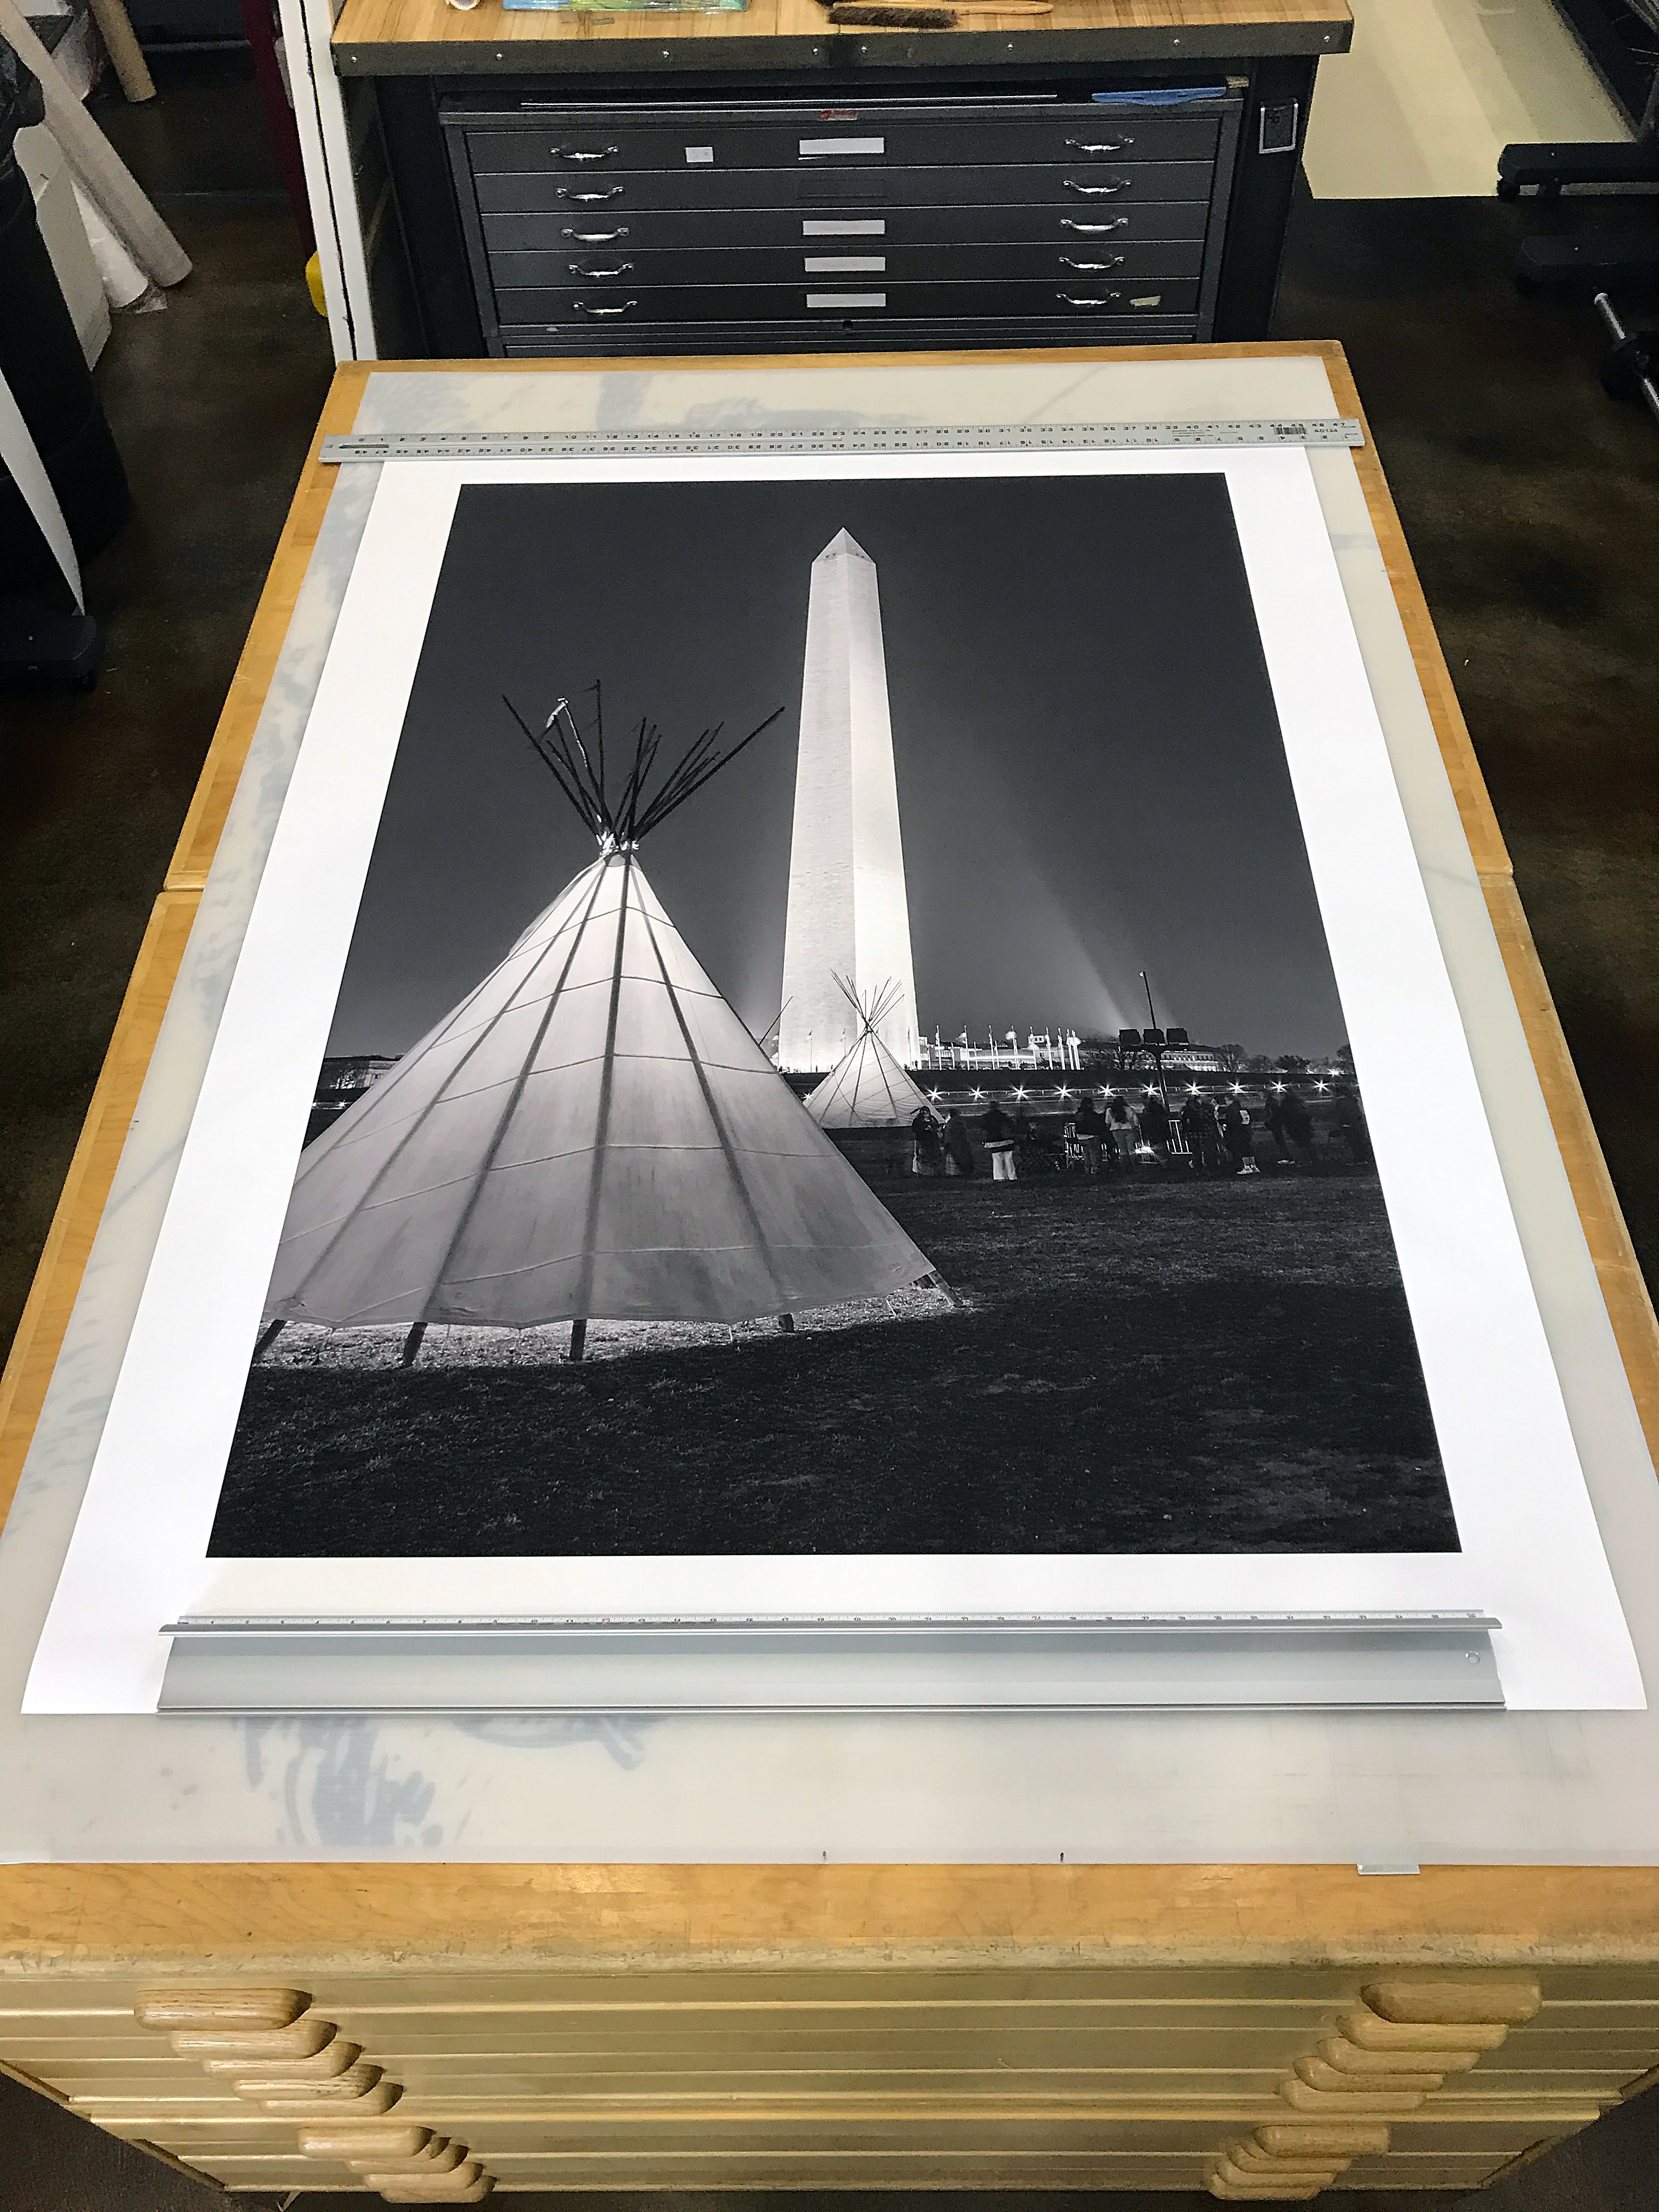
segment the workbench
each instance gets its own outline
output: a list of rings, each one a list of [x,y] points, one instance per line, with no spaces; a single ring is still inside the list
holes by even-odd
[[[476,2201],[465,2189],[960,2186],[1239,2190],[1224,2180],[1281,2126],[1324,2125],[1342,2187],[1472,2187],[1593,2119],[1659,2066],[1659,1717],[1650,1713],[1137,1713],[286,1719],[17,1717],[21,1685],[76,1515],[182,1138],[372,491],[373,470],[323,468],[313,447],[212,749],[150,924],[0,1395],[0,1500],[16,1492],[0,1552],[0,2061],[114,2132],[237,2187],[378,2190],[398,2201]],[[1650,1680],[1659,1648],[1659,1335],[1517,902],[1504,850],[1373,447],[1312,452],[1312,471],[1448,961],[1621,1601]],[[956,357],[341,370],[319,428],[559,428],[711,419],[964,423],[1360,416],[1340,349],[1312,345]],[[1456,2070],[1342,2097],[1328,2057],[1424,2052],[1462,2036]]]
[[[283,0],[290,50],[311,70],[317,101],[300,114],[337,347],[343,358],[817,350],[1266,338],[1318,58],[1348,49],[1353,26],[1345,0],[1055,0],[1046,15],[975,9],[951,30],[837,29],[817,0],[757,0],[743,11],[708,14],[507,11],[495,0],[461,11],[441,0],[347,0],[328,36],[323,0]],[[884,166],[895,206],[885,299],[862,287],[845,309],[805,303],[800,276],[762,258],[800,234],[753,215],[826,211],[801,197],[793,151],[744,155],[743,118],[811,130],[823,110],[857,124],[863,155],[814,159],[814,192],[875,191]],[[572,247],[562,224],[526,230],[524,218],[561,211],[559,155],[634,169],[612,189],[643,213],[684,208],[692,228],[684,235],[633,233],[592,274],[618,283],[591,296],[589,267],[551,257]],[[1082,254],[1058,218],[1102,212],[1072,195],[1109,190],[1132,253],[1120,260]],[[1091,106],[1096,96],[1211,85],[1210,138],[1195,147],[1183,110]],[[1048,110],[1052,144],[1004,154],[996,126]],[[495,250],[539,248],[550,272],[537,282],[495,266]],[[629,149],[658,122],[664,139],[692,142],[637,168]],[[476,190],[473,174],[517,128],[525,144]],[[689,243],[672,269],[641,263],[641,244],[659,255]],[[1110,175],[1083,175],[1084,148],[1098,149]],[[1185,168],[1161,143],[1184,131]],[[1160,240],[1178,240],[1188,254],[1149,252]],[[907,120],[927,143],[903,149]]]

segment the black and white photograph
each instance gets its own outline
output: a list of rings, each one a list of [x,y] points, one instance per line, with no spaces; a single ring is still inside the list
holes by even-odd
[[[1224,474],[468,484],[460,493],[390,779],[212,1529],[222,1559],[1455,1553],[1460,1542],[1346,1011],[1337,987]],[[1421,1147],[1439,1143],[1438,1070],[1406,1068]]]

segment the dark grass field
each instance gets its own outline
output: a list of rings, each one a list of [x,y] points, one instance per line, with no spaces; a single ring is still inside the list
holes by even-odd
[[[577,1366],[254,1369],[213,1535],[216,1556],[1451,1550],[1458,1544],[1380,1192],[1369,1175],[1285,1172],[1237,1180],[1054,1177],[1012,1184],[893,1179],[878,1188],[964,1303],[936,1316],[658,1351]]]

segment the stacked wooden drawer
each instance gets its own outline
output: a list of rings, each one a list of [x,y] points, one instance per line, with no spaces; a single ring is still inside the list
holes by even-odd
[[[837,108],[799,102],[715,106],[483,106],[476,94],[451,100],[442,111],[483,328],[491,354],[519,356],[578,352],[747,351],[1071,342],[1203,341],[1210,336],[1240,103],[1229,96],[1148,114],[1061,98],[879,103]]]
[[[480,2202],[489,2191],[945,2189],[1183,2191],[1281,2201],[1321,2190],[1474,2190],[1540,2145],[1583,2128],[1650,2076],[1659,2054],[1659,1978],[1652,1966],[1406,1972],[1396,1967],[1074,1965],[1009,1941],[1001,1963],[730,1963],[750,1942],[691,1917],[675,1948],[704,1963],[466,1962],[422,1950],[428,1899],[493,1870],[439,1867],[410,1870],[409,1948],[381,1967],[319,1960],[297,1988],[180,1954],[178,1986],[92,1958],[0,1976],[0,2060],[104,2128],[242,2191],[353,2190],[401,2202]],[[262,1869],[283,1931],[286,1883],[311,1869]],[[392,1869],[347,1867],[366,1895]],[[387,1939],[366,1904],[363,1953]],[[179,1881],[205,1888],[220,1870],[177,1870]],[[533,1927],[533,1869],[518,1869]],[[970,1926],[959,1948],[1001,1945]],[[1105,1938],[1080,1930],[1078,1950],[1106,1948]]]

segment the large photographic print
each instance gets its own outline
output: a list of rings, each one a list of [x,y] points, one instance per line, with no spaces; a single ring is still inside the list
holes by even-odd
[[[1345,1013],[1334,975],[1224,476],[1145,475],[471,485],[461,492],[360,908],[214,1526],[212,1554],[226,1559],[1449,1552],[1459,1543]],[[1437,1144],[1435,1069],[1423,1068],[1420,1143]]]

